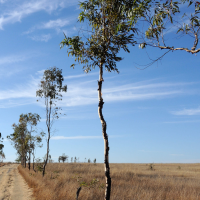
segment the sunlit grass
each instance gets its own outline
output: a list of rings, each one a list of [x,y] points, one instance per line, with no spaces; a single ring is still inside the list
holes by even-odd
[[[110,164],[112,183],[111,200],[150,200],[148,199],[157,200],[193,200],[200,199],[200,164],[153,164],[153,170],[150,164]],[[82,163],[48,163],[45,176],[43,179],[41,172],[36,173],[32,170],[30,171],[19,166],[20,173],[23,175],[29,186],[34,188],[34,194],[36,199],[61,200],[70,200],[75,199],[77,189],[81,183],[84,185],[80,191],[79,200],[99,200],[104,198],[104,189],[99,188],[105,184],[104,169],[104,164]],[[93,186],[91,184],[93,180]]]

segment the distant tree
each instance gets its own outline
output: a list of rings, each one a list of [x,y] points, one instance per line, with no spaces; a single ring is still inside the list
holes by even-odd
[[[75,156],[74,161],[75,164],[77,162],[77,158]]]
[[[34,169],[34,151],[36,147],[36,146],[41,147],[42,147],[41,142],[42,142],[42,138],[44,135],[44,133],[42,132],[38,135],[33,135],[34,131],[35,133],[37,131],[32,127],[36,127],[38,122],[40,121],[40,116],[37,114],[27,113],[29,114],[21,114],[19,118],[19,124],[17,125],[14,123],[12,126],[14,130],[14,133],[6,137],[11,141],[17,151],[18,157],[19,158],[21,159],[21,163],[25,168],[26,166],[26,162],[28,159],[29,169],[30,171],[31,154],[32,152],[33,158],[33,171]],[[30,124],[30,130],[28,127]]]
[[[94,162],[95,165],[96,163],[96,157],[93,162]]]
[[[63,163],[67,160],[68,156],[63,153],[62,156],[59,156],[60,159]]]
[[[88,161],[89,164],[91,162],[89,158]]]
[[[42,139],[46,133],[42,132],[38,135],[35,136],[34,133],[35,132],[37,131],[32,127],[36,127],[38,123],[39,122],[40,122],[41,117],[37,114],[27,113],[29,114],[21,114],[20,117],[20,121],[26,124],[27,134],[29,136],[28,145],[28,159],[29,169],[30,171],[31,154],[32,152],[33,158],[33,169],[34,171],[34,166],[35,152],[34,152],[36,147],[42,147],[41,141],[42,143]],[[28,126],[30,126],[30,129],[28,129]]]
[[[6,137],[11,141],[11,143],[17,151],[17,153],[21,159],[21,165],[24,167],[26,167],[27,153],[29,149],[29,147],[28,145],[30,140],[30,136],[27,131],[27,124],[22,120],[21,119],[21,114],[20,116],[19,123],[18,125],[14,123],[12,126],[14,131],[14,133]]]
[[[21,159],[21,157],[19,155],[15,160],[15,162],[20,163]]]
[[[3,139],[5,139],[1,137],[1,132],[0,135],[0,157],[3,163],[3,159],[5,159],[5,155],[3,151],[4,145],[1,143],[3,143]]]
[[[58,160],[59,164],[61,160],[61,156],[59,156]]]
[[[85,161],[86,163],[86,159],[85,157]]]
[[[71,164],[73,161],[73,157],[71,157]]]
[[[66,92],[67,90],[67,85],[63,86],[64,77],[63,79],[62,71],[55,67],[49,69],[44,71],[43,79],[42,80],[40,85],[40,89],[36,91],[36,96],[43,97],[44,97],[45,101],[46,111],[46,124],[48,131],[47,145],[47,149],[46,158],[43,167],[43,177],[44,177],[46,165],[47,165],[49,154],[49,143],[51,136],[51,131],[54,120],[59,118],[59,110],[63,110],[59,107],[55,107],[58,100],[62,100],[62,96],[61,92]]]

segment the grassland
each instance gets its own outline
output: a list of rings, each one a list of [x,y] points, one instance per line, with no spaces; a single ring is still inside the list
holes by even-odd
[[[151,166],[148,164],[110,164],[112,183],[111,200],[196,200],[200,199],[200,164],[156,164]],[[104,189],[100,189],[101,184],[105,184],[104,171],[104,164],[80,163],[50,163],[47,165],[45,177],[43,179],[41,172],[35,173],[33,170],[29,171],[27,167],[26,169],[21,166],[18,167],[19,171],[25,179],[30,187],[34,188],[34,195],[36,199],[45,200],[71,200],[75,199],[77,189],[82,181],[88,184],[94,179],[100,180],[94,185],[94,188],[83,186],[80,192],[79,200],[100,200],[104,198]],[[71,178],[75,176],[83,178]]]
[[[11,164],[11,162],[7,162],[7,163],[0,162],[0,167],[2,167],[6,165]]]

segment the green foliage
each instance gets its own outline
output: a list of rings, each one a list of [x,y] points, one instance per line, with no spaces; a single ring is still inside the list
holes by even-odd
[[[21,159],[25,160],[26,156],[27,156],[27,152],[33,152],[36,146],[42,147],[41,146],[42,138],[44,135],[44,133],[42,131],[39,135],[33,136],[32,133],[37,131],[33,129],[33,126],[35,126],[35,128],[40,120],[40,116],[37,114],[27,113],[29,114],[21,114],[19,118],[19,124],[15,124],[15,122],[12,126],[14,131],[15,132],[6,137],[11,141],[11,143],[17,151],[18,156],[17,160]],[[28,128],[29,124],[31,128],[29,130]]]
[[[67,92],[67,85],[64,85],[63,87],[62,83],[64,80],[64,78],[62,74],[62,71],[55,67],[49,69],[44,71],[43,79],[42,80],[40,85],[40,89],[36,91],[36,96],[43,97],[45,98],[45,104],[48,109],[53,105],[56,106],[57,99],[58,100],[62,100],[62,96],[61,92]],[[59,118],[58,115],[62,113],[58,113],[59,110],[63,110],[59,107],[55,107],[53,114],[53,118]]]
[[[81,188],[82,186],[88,188],[88,189],[95,188],[99,182],[99,180],[97,179],[93,179],[92,181],[88,182],[88,183],[84,181],[81,181],[79,180],[83,178],[79,175],[77,174],[76,173],[74,177],[72,177],[72,179],[76,179],[77,181],[77,183],[78,181]],[[105,185],[103,184],[99,184],[98,187],[98,189],[105,189]]]
[[[110,72],[113,71],[119,72],[117,68],[116,63],[122,60],[122,57],[116,56],[122,48],[125,52],[130,52],[127,45],[130,44],[134,46],[135,41],[133,39],[134,34],[136,31],[135,27],[130,29],[134,32],[133,33],[127,32],[128,28],[129,28],[127,19],[118,15],[118,11],[123,7],[122,1],[112,0],[98,1],[100,0],[89,0],[80,3],[80,8],[82,11],[79,15],[79,22],[87,21],[90,25],[92,30],[91,36],[87,38],[83,42],[82,37],[78,36],[70,37],[65,37],[61,43],[61,49],[65,46],[68,47],[68,56],[75,56],[75,61],[83,65],[83,70],[87,73],[93,69],[101,64],[104,64],[106,70]],[[70,66],[74,68],[75,64],[73,64]]]

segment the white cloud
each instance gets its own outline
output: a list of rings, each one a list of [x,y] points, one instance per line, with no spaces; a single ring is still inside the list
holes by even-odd
[[[31,39],[35,41],[41,41],[46,42],[50,40],[51,39],[51,35],[49,34],[42,34],[44,35],[36,36],[30,36]]]
[[[20,55],[12,55],[8,56],[0,57],[0,65],[10,64],[24,61],[30,58],[31,57],[26,54],[22,54]]]
[[[76,5],[78,1],[76,0],[70,1],[72,0],[37,0],[27,1],[23,0],[25,1],[20,1],[17,6],[13,2],[13,7],[11,3],[10,4],[9,8],[3,12],[2,13],[0,20],[0,27],[2,30],[4,25],[13,23],[17,22],[21,22],[22,19],[36,12],[44,10],[45,11],[51,13],[51,12],[60,8],[62,9],[63,8],[68,7],[72,5]]]
[[[69,24],[70,22],[70,20],[68,19],[57,19],[55,20],[51,20],[45,23],[40,23],[42,24],[33,27],[29,30],[23,33],[25,34],[29,34],[33,32],[37,29],[55,29],[59,32],[61,31],[60,27],[61,28]]]
[[[73,139],[102,139],[102,136],[75,136],[71,137],[61,136],[54,136],[50,138],[53,140],[58,140]],[[109,135],[109,139],[110,138],[122,137],[123,136],[117,135]]]
[[[4,3],[8,0],[0,0],[0,3]]]
[[[199,123],[200,121],[200,120],[186,120],[182,121],[174,121],[168,122],[164,122],[162,123],[170,124],[183,123]]]
[[[178,111],[172,111],[171,113],[175,115],[190,115],[188,116],[195,115],[200,115],[200,106],[199,108],[193,109],[185,109]]]
[[[113,87],[108,87],[102,91],[103,95],[104,102],[130,101],[134,101],[154,99],[159,99],[175,97],[176,96],[190,94],[188,91],[192,91],[185,86],[189,86],[196,83],[153,83],[153,81],[140,82],[129,84],[118,85],[112,81]],[[81,81],[78,79],[63,82],[68,86],[67,92],[63,94],[62,101],[57,102],[57,106],[66,107],[73,107],[86,105],[97,104],[98,102],[97,81],[89,79],[84,80],[84,76]],[[38,71],[37,74],[38,78],[32,77],[30,81],[21,85],[16,86],[11,90],[1,90],[0,103],[1,105],[1,101],[4,101],[4,106],[6,106],[9,102],[13,100],[15,104],[27,104],[26,98],[30,100],[27,102],[36,102],[36,90],[38,89],[38,85],[41,79],[42,75],[42,71]],[[42,98],[41,101],[36,105],[44,107]],[[109,78],[106,83],[109,84]]]
[[[86,73],[77,75],[69,76],[65,76],[64,79],[66,80],[67,79],[71,79],[84,77],[88,76],[95,75],[99,74],[99,72],[94,72],[96,73],[92,73],[84,74]]]

